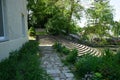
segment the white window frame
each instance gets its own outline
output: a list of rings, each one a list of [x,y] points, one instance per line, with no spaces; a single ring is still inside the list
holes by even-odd
[[[0,42],[3,41],[7,40],[6,39],[5,35],[5,31],[4,18],[4,14],[3,1],[5,0],[0,0],[1,1],[2,13],[2,18],[3,26],[2,24],[3,28],[3,36],[0,36]]]

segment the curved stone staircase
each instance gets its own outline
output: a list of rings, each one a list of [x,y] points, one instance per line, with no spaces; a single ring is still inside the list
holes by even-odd
[[[78,56],[80,56],[84,54],[88,54],[96,56],[100,56],[101,54],[101,53],[98,49],[94,48],[84,45],[72,42],[73,46],[78,50]]]
[[[84,45],[74,42],[64,39],[58,39],[59,43],[60,42],[65,46],[70,49],[72,49],[76,48],[78,51],[78,56],[81,56],[85,54],[88,54],[96,56],[100,56],[101,54],[100,50],[99,50],[95,48],[94,48]]]

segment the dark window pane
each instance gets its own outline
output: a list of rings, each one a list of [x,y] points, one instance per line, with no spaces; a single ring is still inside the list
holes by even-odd
[[[2,5],[0,0],[0,37],[3,36],[4,36],[3,24],[3,20],[2,9]]]
[[[22,15],[22,32],[25,37],[25,22],[24,15]]]

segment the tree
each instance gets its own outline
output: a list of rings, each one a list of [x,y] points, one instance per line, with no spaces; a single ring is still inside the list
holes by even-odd
[[[54,5],[58,0],[28,0],[28,6],[27,4],[28,10],[28,21],[29,27],[33,26],[34,27],[41,27],[45,28],[45,25],[48,21],[50,17],[51,19],[52,15],[53,17]]]
[[[80,4],[79,1],[73,0],[58,0],[56,3],[54,9],[55,7],[54,12],[54,16],[51,18],[46,26],[47,27],[47,31],[51,33],[52,30],[52,33],[57,34],[61,33],[63,32],[67,34],[72,33],[73,33],[77,30],[75,30],[76,26],[76,19],[80,20],[81,14],[81,12],[83,8]]]
[[[28,17],[28,21],[30,28],[31,26],[34,27],[42,27],[46,28],[49,33],[58,34],[63,32],[64,33],[68,34],[76,32],[76,20],[80,20],[81,16],[81,12],[83,9],[83,8],[80,4],[80,0],[28,0],[28,11],[29,15]]]
[[[116,21],[115,21],[113,25],[112,30],[114,34],[114,36],[116,36],[118,38],[120,34],[120,23]]]
[[[99,0],[99,1],[93,3],[93,7],[92,7],[88,9],[87,8],[87,12],[88,24],[89,22],[88,27],[92,26],[92,27],[94,30],[94,34],[100,35],[98,36],[101,38],[107,34],[110,28],[110,24],[111,26],[113,22],[113,16],[112,12],[113,10],[111,6],[109,5],[109,1],[108,0],[104,1],[103,0]]]
[[[33,0],[27,0],[28,4],[27,3],[28,16],[28,26],[29,28],[33,26],[34,22],[33,24],[34,21],[32,17],[32,13],[31,13],[35,6],[35,1]]]

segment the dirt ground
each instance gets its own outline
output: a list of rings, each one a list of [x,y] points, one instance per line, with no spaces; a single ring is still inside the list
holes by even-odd
[[[39,36],[39,39],[40,45],[47,45],[45,44],[49,45],[53,45],[57,40],[52,36],[48,35],[43,35],[45,36]]]

